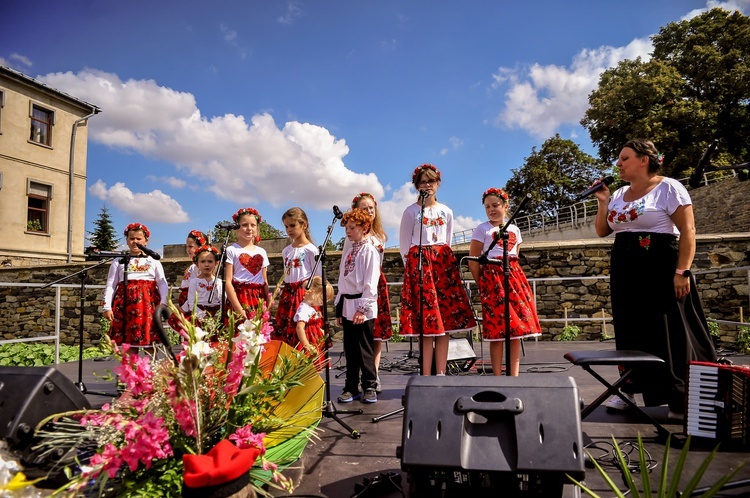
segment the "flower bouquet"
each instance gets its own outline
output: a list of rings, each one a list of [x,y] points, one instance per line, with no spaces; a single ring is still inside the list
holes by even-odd
[[[121,363],[116,369],[123,394],[99,409],[53,415],[42,423],[37,433],[40,442],[34,449],[44,455],[60,454],[60,448],[69,449],[56,465],[64,467],[69,481],[55,492],[60,495],[91,496],[152,496],[179,497],[183,493],[183,456],[206,454],[220,442],[228,439],[239,449],[256,448],[259,455],[250,472],[251,483],[258,494],[266,494],[269,486],[290,489],[294,486],[280,471],[295,462],[312,436],[322,414],[323,382],[316,370],[313,358],[277,341],[270,341],[269,311],[262,305],[235,329],[234,318],[225,329],[211,319],[203,323],[203,329],[182,318],[183,350],[175,356],[160,346],[149,356],[133,355],[129,345],[108,344]],[[211,336],[218,337],[218,342],[207,342]]]

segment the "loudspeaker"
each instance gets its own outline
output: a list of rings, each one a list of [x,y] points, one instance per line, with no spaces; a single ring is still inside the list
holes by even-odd
[[[466,338],[461,339],[450,339],[448,344],[447,369],[447,373],[456,373],[469,371],[476,361],[476,354],[474,351],[472,346]]]
[[[397,451],[402,470],[407,471],[411,496],[455,496],[469,494],[473,496],[496,496],[501,489],[504,496],[521,497],[547,497],[562,496],[563,485],[569,483],[566,473],[581,481],[585,473],[578,389],[573,378],[535,376],[520,377],[482,376],[439,377],[423,376],[411,378],[405,391],[402,444]]]
[[[7,441],[11,449],[22,450],[31,444],[37,424],[49,416],[63,412],[90,408],[89,402],[72,381],[59,371],[52,367],[15,367],[1,366],[0,371],[0,436]]]

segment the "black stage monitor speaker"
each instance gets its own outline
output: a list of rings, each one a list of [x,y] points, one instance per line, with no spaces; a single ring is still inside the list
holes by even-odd
[[[481,376],[441,377],[417,377],[410,379],[405,391],[402,444],[398,451],[402,470],[407,472],[411,496],[497,496],[501,489],[503,497],[562,497],[564,484],[570,484],[566,473],[581,481],[585,474],[578,389],[572,377],[563,378],[535,375],[522,377]]]
[[[74,383],[59,371],[52,367],[16,367],[0,366],[0,437],[4,438],[12,449],[23,449],[31,443],[36,425],[49,416],[58,413],[90,408],[90,404]]]

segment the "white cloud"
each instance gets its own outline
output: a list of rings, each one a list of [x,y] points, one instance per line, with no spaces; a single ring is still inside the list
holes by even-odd
[[[158,189],[148,193],[134,193],[121,182],[116,183],[110,188],[100,179],[88,188],[91,195],[100,199],[126,213],[136,220],[146,222],[182,223],[189,221],[189,217],[179,203]]]
[[[750,0],[734,0],[724,1],[710,0],[706,2],[706,7],[692,10],[681,18],[681,20],[688,20],[700,15],[708,10],[718,7],[730,11],[734,11],[747,12],[750,8]]]
[[[291,24],[302,16],[302,11],[298,3],[294,1],[287,2],[287,9],[285,13],[277,18],[277,20],[279,23],[288,25]]]
[[[472,230],[484,221],[482,220],[476,220],[470,217],[462,216],[454,216],[454,224],[453,231],[454,233],[464,231]],[[470,233],[468,238],[472,237]]]
[[[201,115],[193,95],[160,86],[152,80],[121,80],[117,75],[94,70],[86,70],[79,73],[53,73],[39,78],[45,83],[100,106],[104,111],[90,121],[89,140],[173,164],[182,172],[203,184],[218,197],[240,204],[270,203],[276,207],[288,204],[290,199],[299,199],[316,209],[330,209],[330,199],[340,198],[342,192],[367,191],[382,199],[384,190],[374,173],[357,173],[347,168],[342,159],[350,152],[345,140],[336,138],[325,127],[291,120],[279,128],[271,115],[265,113],[252,116],[249,123],[241,116],[229,114],[208,118]]]
[[[156,183],[165,183],[174,188],[181,189],[187,187],[187,183],[185,180],[171,176],[167,177],[158,177],[150,175],[146,178]]]
[[[394,229],[397,231],[400,226],[402,215],[406,208],[417,200],[417,193],[412,183],[406,182],[400,187],[392,192],[390,200],[379,201],[378,205],[378,209],[382,219],[383,224],[386,229]]]
[[[14,53],[10,55],[11,59],[17,61],[27,67],[31,67],[33,65],[31,60],[27,57],[23,55],[16,53]]]
[[[446,147],[440,150],[440,154],[444,156],[451,150],[457,150],[464,146],[464,141],[459,138],[455,136],[451,136],[449,139],[450,147]]]

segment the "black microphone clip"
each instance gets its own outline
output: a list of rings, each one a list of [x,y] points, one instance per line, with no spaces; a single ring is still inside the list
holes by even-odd
[[[340,209],[337,205],[334,205],[333,208],[333,212],[336,219],[341,219],[343,218],[343,214]]]
[[[426,190],[420,190],[419,193],[420,198],[426,198],[428,195],[429,197],[429,192]]]
[[[217,223],[215,227],[215,229],[220,230],[234,230],[239,229],[239,224],[230,222],[224,222],[222,223]]]

